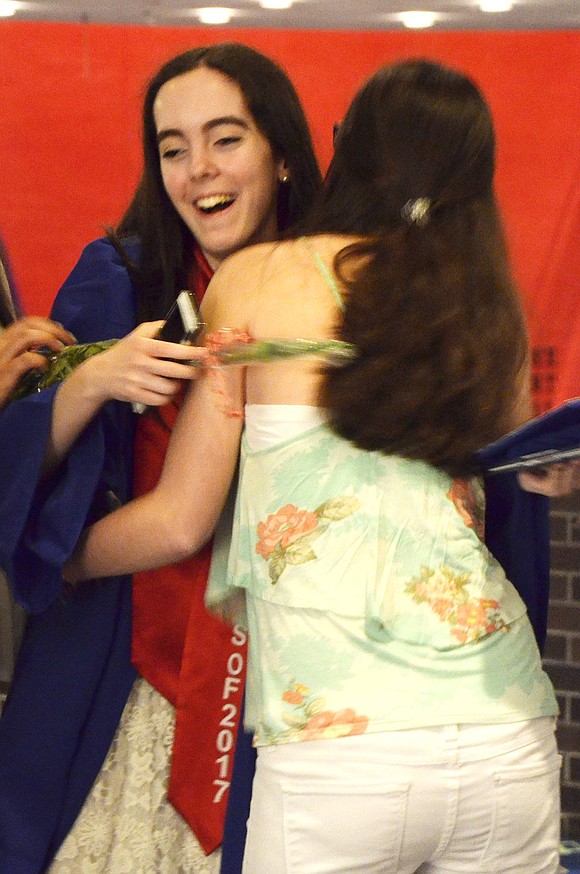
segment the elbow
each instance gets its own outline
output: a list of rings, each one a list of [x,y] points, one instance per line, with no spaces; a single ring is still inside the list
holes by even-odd
[[[211,537],[212,531],[202,524],[202,520],[197,520],[193,523],[182,514],[176,513],[166,520],[164,527],[164,532],[168,549],[168,563],[177,563],[187,559],[200,550]]]

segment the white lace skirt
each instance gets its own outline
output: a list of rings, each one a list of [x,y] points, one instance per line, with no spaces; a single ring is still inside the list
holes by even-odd
[[[175,710],[160,694],[143,679],[137,679],[126,705],[114,740],[95,783],[73,827],[49,868],[49,874],[219,874],[220,849],[206,857],[196,838],[184,820],[168,802],[166,796],[175,717]]]

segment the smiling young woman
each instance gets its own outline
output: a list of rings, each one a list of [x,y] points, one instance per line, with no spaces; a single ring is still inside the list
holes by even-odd
[[[249,244],[269,241],[277,236],[277,193],[279,184],[289,178],[285,158],[274,155],[270,142],[260,130],[248,109],[240,87],[218,71],[200,68],[173,79],[159,89],[154,106],[163,184],[174,207],[197,241],[213,270],[231,253]]]
[[[147,491],[160,471],[183,380],[193,378],[187,348],[153,339],[160,323],[182,288],[194,291],[200,301],[215,267],[229,254],[251,243],[271,240],[306,213],[319,187],[320,177],[304,113],[292,84],[276,63],[245,45],[227,43],[193,49],[168,61],[149,82],[143,109],[144,174],[120,225],[87,247],[57,297],[52,315],[82,342],[129,336],[82,366],[63,384],[12,404],[0,417],[3,492],[0,498],[0,560],[11,572],[16,596],[31,612],[11,693],[0,724],[0,868],[22,874],[50,870],[52,874],[108,874],[118,870],[164,874],[214,874],[219,864],[218,852],[206,856],[187,822],[167,802],[169,767],[196,766],[194,757],[208,750],[215,770],[215,738],[206,729],[216,709],[221,715],[223,684],[230,681],[231,631],[206,614],[202,602],[210,548],[197,560],[139,577],[133,605],[130,580],[122,576],[68,591],[60,573],[84,526],[136,492]],[[200,771],[180,779],[188,802],[196,800],[205,851],[219,845],[227,792],[214,805],[214,776],[228,786],[231,760],[225,774],[209,772],[210,799],[202,795]],[[207,694],[200,733],[193,735],[183,721],[189,694],[184,677]],[[185,663],[182,656],[200,639],[211,655]],[[128,401],[156,405],[160,413],[136,418]],[[137,679],[130,657],[132,629],[135,662],[142,677]],[[188,634],[187,619],[192,612],[195,619]]]

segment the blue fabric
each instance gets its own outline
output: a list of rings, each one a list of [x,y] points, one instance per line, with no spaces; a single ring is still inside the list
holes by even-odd
[[[556,456],[560,452],[564,453],[568,450],[577,450],[580,446],[580,399],[573,399],[534,419],[515,431],[484,448],[477,456],[486,470],[524,460],[529,456],[534,456],[541,452],[549,461],[550,454]]]
[[[40,484],[40,470],[49,433],[55,387],[11,404],[0,415],[0,562],[11,578],[16,600],[31,612],[17,663],[12,687],[0,723],[0,874],[39,874],[44,871],[71,827],[99,771],[112,740],[135,677],[130,658],[131,618],[131,588],[128,578],[116,578],[80,587],[73,593],[64,590],[59,568],[70,554],[83,527],[100,513],[110,491],[123,502],[131,497],[135,419],[128,404],[109,402],[83,433],[64,462],[50,479]],[[111,243],[100,239],[87,247],[58,295],[51,316],[73,332],[80,343],[126,335],[135,325],[135,295],[127,271]]]
[[[246,836],[246,826],[249,815],[253,781],[255,770],[257,753],[252,744],[252,734],[244,731],[242,724],[237,736],[227,810],[226,813],[220,870],[220,874],[241,874]]]
[[[526,604],[539,646],[543,650],[546,635],[549,592],[550,554],[549,545],[549,501],[545,497],[525,492],[519,488],[516,473],[506,471],[487,475],[485,481],[487,504],[486,527],[486,541]],[[482,450],[478,457],[485,469],[516,461],[522,457],[542,452],[564,451],[580,446],[580,401],[571,401],[533,420]]]
[[[486,507],[486,543],[501,565],[524,601],[540,650],[543,651],[546,637],[549,596],[550,557],[549,501],[546,497],[526,492],[519,487],[515,473],[485,477]]]

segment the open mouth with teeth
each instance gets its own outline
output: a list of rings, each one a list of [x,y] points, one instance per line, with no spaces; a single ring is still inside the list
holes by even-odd
[[[224,210],[234,202],[234,197],[226,195],[215,195],[201,198],[196,201],[196,207],[203,213],[207,215]]]

